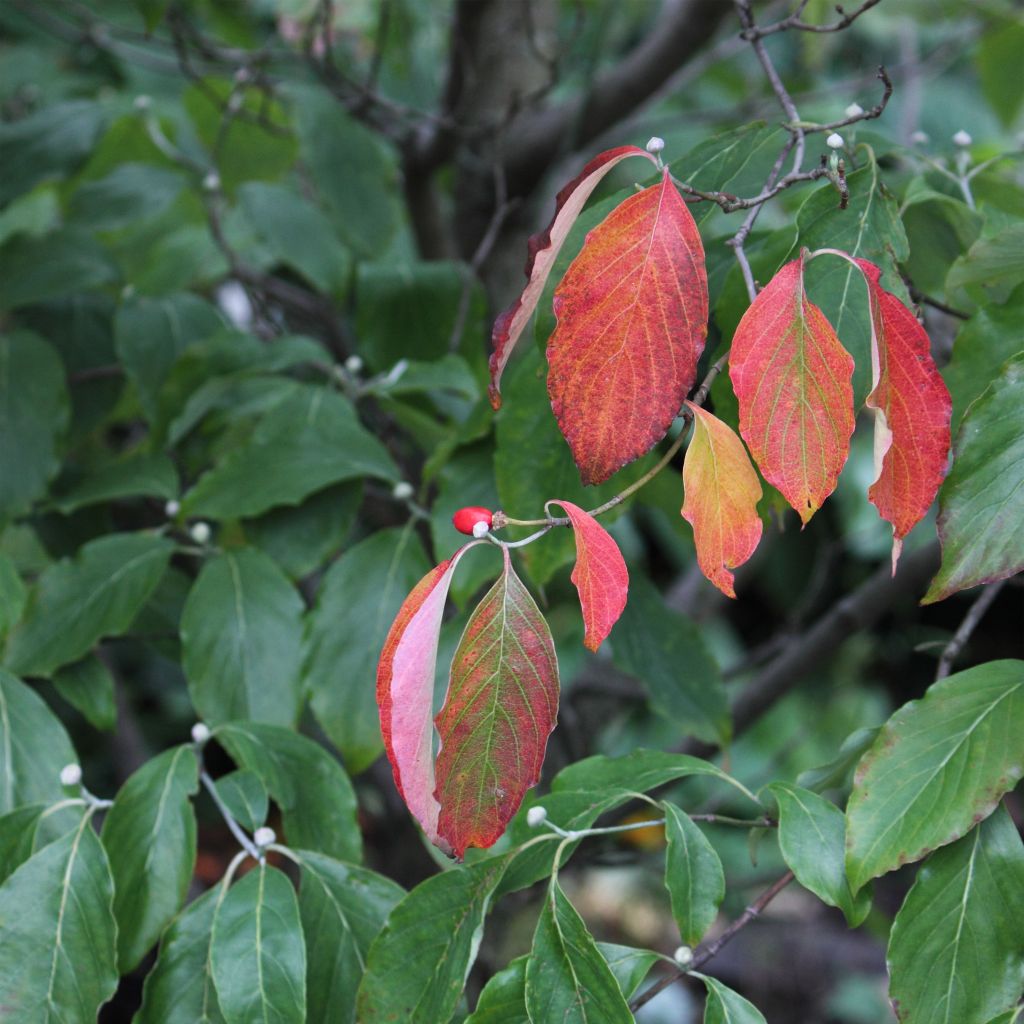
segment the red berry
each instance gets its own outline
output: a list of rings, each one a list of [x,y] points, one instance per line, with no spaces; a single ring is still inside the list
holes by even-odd
[[[492,512],[484,507],[472,506],[462,508],[456,511],[452,518],[453,525],[461,533],[472,536],[474,531],[474,526],[479,523],[485,523],[489,529],[492,523]]]

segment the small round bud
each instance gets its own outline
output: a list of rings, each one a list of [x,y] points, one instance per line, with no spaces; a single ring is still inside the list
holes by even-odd
[[[205,723],[198,722],[191,728],[191,736],[194,743],[202,744],[208,741],[211,736],[211,731]]]
[[[216,171],[211,171],[203,178],[202,185],[205,191],[214,192],[219,190],[221,186],[221,181],[219,175]]]
[[[930,138],[926,132],[919,130],[912,132],[909,142],[914,145],[926,145],[930,140]]]
[[[490,531],[490,525],[485,521],[478,521],[473,525],[472,532],[472,536],[477,539],[485,537]]]
[[[180,511],[180,503],[176,500],[171,500],[167,501],[164,507],[164,512],[167,517],[170,518],[177,516]]]
[[[80,784],[82,779],[82,771],[80,765],[74,763],[70,763],[62,768],[60,775],[60,781],[63,786],[76,786]]]
[[[227,113],[235,114],[241,109],[244,102],[244,96],[238,92],[230,94],[226,104]]]
[[[244,84],[250,80],[251,76],[248,68],[244,67],[239,67],[234,74],[234,81],[239,84]]]
[[[650,138],[647,143],[645,148],[649,153],[654,154],[662,152],[665,147],[665,142],[663,138],[655,136]]]
[[[254,843],[257,847],[264,848],[268,846],[276,841],[276,834],[272,828],[265,826],[257,828],[253,836]]]
[[[128,284],[121,289],[121,296],[122,300],[126,301],[130,299],[134,296],[136,290],[134,285]]]
[[[850,118],[859,117],[864,114],[864,109],[857,103],[855,102],[846,107],[844,112],[845,116]]]
[[[152,101],[150,96],[144,94],[140,94],[133,100],[133,106],[136,111],[144,112],[150,109],[152,105]]]
[[[544,823],[547,818],[547,811],[543,806],[535,805],[528,810],[527,815],[527,822],[528,826],[535,828]]]
[[[412,498],[414,494],[414,488],[409,482],[403,480],[395,484],[392,490],[392,496],[399,501],[406,501]]]
[[[210,525],[204,521],[199,521],[192,525],[189,531],[192,540],[201,545],[205,545],[210,541],[212,533]]]
[[[961,129],[954,134],[952,138],[953,143],[960,147],[967,147],[972,144],[973,140],[970,134],[964,130]]]
[[[482,507],[471,506],[462,508],[455,512],[452,518],[453,526],[460,532],[466,535],[477,536],[474,529],[478,523],[485,523],[489,531],[492,524],[493,516],[491,511]]]
[[[827,146],[833,149],[841,149],[845,145],[843,137],[839,133],[833,132],[827,137],[826,142]]]
[[[362,370],[364,365],[363,359],[357,355],[350,355],[345,361],[344,365],[346,370],[353,375],[359,374]]]
[[[692,963],[694,957],[694,953],[691,947],[683,945],[677,948],[672,957],[679,966],[684,967]]]

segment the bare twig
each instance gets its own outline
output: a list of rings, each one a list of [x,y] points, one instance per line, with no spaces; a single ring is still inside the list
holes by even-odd
[[[758,38],[788,30],[795,30],[813,33],[830,33],[842,31],[848,27],[863,14],[878,4],[882,0],[865,0],[853,11],[845,12],[837,4],[837,11],[841,12],[841,17],[833,23],[820,25],[803,21],[801,16],[806,4],[805,0],[799,6],[798,10],[788,17],[771,24],[752,29]]]
[[[1000,580],[983,587],[982,591],[974,601],[954,635],[944,649],[938,663],[935,680],[940,680],[949,675],[955,662],[983,617],[994,602],[1006,581]]]

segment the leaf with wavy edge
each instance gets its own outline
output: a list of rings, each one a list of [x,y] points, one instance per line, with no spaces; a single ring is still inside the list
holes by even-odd
[[[436,723],[441,739],[435,796],[441,807],[436,831],[461,859],[468,846],[488,847],[498,839],[521,803],[526,790],[538,781],[548,737],[555,724],[559,694],[558,666],[550,631],[536,604],[515,573],[506,548],[504,572],[471,615],[453,660],[450,687]]]
[[[703,246],[693,218],[666,170],[660,182],[625,200],[591,233],[555,291],[556,327],[546,347],[549,364],[548,391],[555,416],[570,447],[584,484],[597,484],[649,450],[664,436],[692,385],[707,333],[708,295]]]
[[[546,229],[529,239],[526,268],[527,284],[520,296],[496,319],[492,332],[493,352],[490,359],[491,382],[489,389],[491,404],[497,410],[501,405],[500,382],[505,367],[517,342],[542,296],[545,284],[568,233],[593,191],[609,171],[626,158],[639,155],[657,165],[656,158],[639,147],[626,146],[608,150],[598,155],[585,166],[582,172],[557,194],[555,215]]]
[[[585,627],[584,646],[595,652],[609,633],[625,607],[629,582],[628,571],[620,551],[612,536],[586,511],[571,503],[560,499],[552,499],[545,507],[555,503],[564,509],[572,524],[576,546],[576,564],[570,578],[578,590]]]
[[[765,478],[777,488],[806,524],[834,488],[847,457],[854,424],[852,388],[853,360],[820,309],[807,299],[804,289],[805,254],[782,267],[749,307],[736,330],[730,354],[730,375],[740,408],[740,431]]]
[[[755,551],[761,537],[763,525],[756,506],[762,495],[762,488],[742,442],[729,426],[710,413],[688,401],[687,405],[694,415],[694,433],[686,452],[683,468],[684,502],[681,513],[693,528],[699,566],[706,577],[728,597],[735,598],[733,569],[747,561]]]
[[[461,548],[449,559],[432,569],[416,586],[403,603],[387,635],[378,665],[377,696],[383,738],[397,788],[412,813],[433,843],[440,845],[437,827],[440,806],[434,795],[433,733],[432,722],[435,671],[439,633],[446,599],[453,574],[462,555],[482,541],[472,541]]]

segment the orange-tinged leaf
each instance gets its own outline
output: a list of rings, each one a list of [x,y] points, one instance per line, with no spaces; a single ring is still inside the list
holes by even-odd
[[[550,632],[537,606],[513,570],[506,549],[504,572],[471,615],[453,660],[450,687],[436,723],[442,742],[437,761],[436,799],[439,803],[438,835],[460,858],[469,846],[488,848],[499,838],[520,805],[526,790],[538,781],[548,737],[555,724],[559,692],[558,667]]]
[[[857,259],[868,286],[872,327],[872,360],[873,388],[865,403],[875,414],[874,446],[876,478],[868,492],[869,499],[893,528],[892,564],[894,573],[904,537],[923,518],[933,501],[946,472],[951,439],[950,425],[952,405],[950,394],[935,365],[927,335],[911,311],[898,298],[880,286],[881,269],[867,260]]]
[[[554,306],[558,324],[548,343],[548,391],[556,418],[573,454],[584,484],[599,484],[624,465],[644,454],[664,436],[692,385],[707,333],[708,297],[703,247],[695,224],[666,169],[661,182],[625,200],[591,233],[555,292]]]
[[[854,363],[820,309],[807,299],[804,289],[804,256],[783,266],[750,306],[736,329],[730,355],[730,374],[739,405],[741,434],[766,479],[780,491],[806,524],[834,488],[847,457],[854,424],[851,378]]]
[[[624,146],[605,151],[590,161],[579,175],[557,194],[555,213],[549,227],[529,239],[526,269],[527,285],[516,301],[497,318],[492,331],[493,352],[490,359],[491,381],[489,391],[492,406],[497,410],[501,405],[500,382],[505,367],[519,338],[529,321],[543,293],[545,284],[561,248],[571,228],[593,191],[608,172],[624,159],[634,156],[643,157],[656,164],[656,158],[644,150],[633,146]]]
[[[432,569],[412,590],[401,607],[388,633],[378,664],[377,695],[382,734],[398,791],[430,840],[438,845],[437,821],[440,808],[434,794],[435,784],[433,754],[433,695],[439,633],[446,599],[454,571],[463,554],[481,541],[473,541],[459,549],[451,558]]]
[[[611,535],[586,511],[571,503],[560,499],[554,499],[546,505],[556,504],[563,508],[572,524],[576,546],[576,564],[570,578],[578,590],[585,627],[584,645],[593,652],[597,650],[620,616],[626,604],[629,579],[626,565],[619,549]]]
[[[755,551],[762,533],[762,523],[756,507],[762,495],[762,488],[742,442],[729,426],[702,408],[686,402],[694,416],[694,433],[686,452],[683,469],[684,500],[682,515],[693,527],[699,566],[706,577],[728,597],[735,598],[733,569],[747,561]]]

